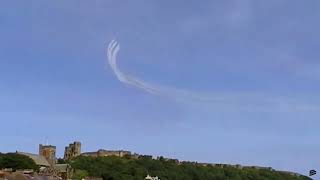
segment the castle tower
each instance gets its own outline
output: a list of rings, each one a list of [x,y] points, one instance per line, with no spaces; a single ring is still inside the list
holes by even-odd
[[[44,156],[46,158],[50,165],[54,165],[56,162],[56,146],[48,145],[44,145],[40,144],[39,147],[39,155]]]
[[[79,142],[75,142],[70,144],[68,145],[70,146],[65,147],[64,158],[65,160],[69,160],[78,156],[81,154],[81,143]]]
[[[75,157],[80,155],[81,153],[81,143],[79,142],[74,142],[74,155]]]

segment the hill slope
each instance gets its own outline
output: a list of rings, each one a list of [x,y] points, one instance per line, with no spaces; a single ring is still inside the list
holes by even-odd
[[[96,158],[90,157],[78,157],[71,162],[72,167],[80,174],[98,177],[103,177],[104,180],[143,180],[146,175],[149,174],[154,176],[158,176],[161,180],[310,180],[310,178],[303,176],[297,176],[270,170],[260,170],[249,168],[240,169],[228,167],[222,168],[210,166],[204,166],[199,164],[188,162],[182,163],[178,163],[174,161],[160,160],[156,160],[149,158],[144,158],[134,159],[129,157],[125,158],[113,157],[100,157]]]

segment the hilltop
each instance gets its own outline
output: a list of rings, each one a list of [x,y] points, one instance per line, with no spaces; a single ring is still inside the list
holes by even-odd
[[[140,180],[149,175],[160,178],[162,180],[222,180],[226,179],[231,180],[311,180],[308,177],[292,172],[277,171],[271,167],[249,166],[222,164],[204,163],[180,161],[177,159],[172,159],[161,157],[154,157],[150,155],[143,155],[123,150],[106,150],[102,149],[92,152],[81,152],[81,142],[74,142],[65,147],[64,158],[57,159],[56,154],[56,146],[39,144],[39,154],[35,154],[17,151],[14,153],[0,154],[0,170],[3,169],[5,171],[12,168],[12,172],[19,171],[24,172],[31,175],[38,174],[46,176],[57,177],[65,179],[83,179],[89,177],[98,177],[107,180]]]
[[[289,173],[276,171],[271,168],[269,169],[259,169],[248,167],[239,168],[230,166],[215,166],[208,164],[205,165],[193,162],[179,162],[172,160],[165,159],[161,157],[157,159],[153,159],[147,156],[142,156],[138,158],[133,158],[129,156],[121,157],[110,156],[108,157],[88,157],[80,156],[70,161],[71,166],[75,169],[74,177],[78,177],[78,178],[90,176],[95,177],[101,177],[105,180],[141,180],[148,174],[153,176],[157,176],[162,180],[240,180],[311,180],[308,177],[293,173]]]

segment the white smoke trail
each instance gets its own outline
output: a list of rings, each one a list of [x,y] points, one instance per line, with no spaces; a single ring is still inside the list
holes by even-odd
[[[156,85],[149,83],[137,78],[124,73],[118,68],[117,63],[117,55],[120,49],[120,45],[114,40],[109,44],[108,49],[108,62],[113,71],[120,82],[133,86],[140,89],[152,94],[157,95],[164,96],[180,100],[184,100],[188,99],[202,101],[216,101],[223,100],[220,98],[214,97],[209,97],[201,95],[185,90],[168,87]]]
[[[233,106],[239,109],[254,110],[252,109],[265,110],[292,111],[300,111],[312,110],[310,111],[320,110],[320,106],[317,104],[311,104],[302,102],[292,99],[285,97],[268,96],[268,98],[265,94],[247,93],[229,93],[207,94],[191,92],[187,90],[180,89],[158,85],[152,84],[122,72],[117,65],[117,55],[120,49],[120,45],[114,40],[109,43],[107,54],[108,58],[108,62],[111,68],[120,82],[124,83],[142,90],[151,94],[156,95],[168,97],[175,100],[186,101],[196,101],[203,102],[216,103],[220,106],[225,105],[229,107]]]

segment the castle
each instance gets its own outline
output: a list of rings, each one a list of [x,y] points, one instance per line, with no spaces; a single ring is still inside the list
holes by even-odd
[[[39,154],[34,154],[16,151],[17,154],[25,155],[34,160],[34,161],[40,168],[39,174],[42,175],[54,177],[58,177],[64,179],[69,179],[73,171],[71,166],[68,164],[59,164],[56,157],[56,146],[39,144]],[[133,155],[130,151],[118,150],[107,150],[101,149],[95,152],[89,152],[81,153],[81,143],[76,141],[72,143],[65,147],[64,157],[63,159],[67,162],[79,156],[94,157],[106,157],[110,156],[123,157],[130,156],[130,158],[137,159],[143,158],[148,159],[154,159],[154,157],[146,155],[141,155],[134,153]],[[204,163],[192,162],[188,162],[180,161],[176,159],[165,158],[161,156],[156,159],[160,161],[169,161],[174,162],[178,165],[185,163],[189,163],[202,166],[226,168],[246,169],[256,169],[260,170],[277,171],[270,167],[250,166],[244,166],[237,164],[238,165],[222,164]],[[144,180],[159,180],[159,178],[155,177],[147,176]],[[293,175],[298,176],[303,176],[296,173],[281,171],[284,173]]]
[[[65,147],[64,158],[64,160],[69,160],[78,156],[81,154],[81,143],[79,142],[75,142],[70,144],[68,145],[70,146]]]
[[[83,155],[81,156],[99,157],[112,156],[123,157],[127,155],[131,155],[131,151],[125,151],[121,150],[117,151],[113,150],[105,150],[101,149],[95,152],[89,152],[81,153],[81,143],[77,141],[76,141],[72,143],[65,147],[64,155],[63,159],[67,161],[72,159],[78,156]],[[56,146],[39,144],[39,149],[38,154],[27,153],[23,152],[19,152],[17,151],[16,153],[28,156],[33,159],[36,163],[38,165],[42,167],[52,167],[56,165],[57,164],[57,160],[56,153],[57,149]]]
[[[101,149],[95,152],[89,152],[81,153],[81,143],[79,142],[75,142],[70,144],[68,145],[70,146],[65,147],[64,158],[64,160],[70,160],[76,157],[82,155],[80,156],[101,157],[112,156],[123,157],[127,155],[131,155],[131,153],[130,151],[116,150],[107,150]]]
[[[70,179],[72,172],[72,167],[68,164],[59,164],[56,155],[56,150],[57,150],[56,146],[39,144],[39,153],[37,154],[28,153],[24,152],[20,152],[16,151],[17,154],[25,155],[34,160],[34,161],[40,168],[39,174],[50,177],[58,177],[64,179]],[[65,147],[64,155],[63,159],[68,162],[70,160],[79,156],[101,157],[112,156],[123,157],[127,155],[131,155],[131,151],[125,151],[121,150],[117,151],[111,150],[99,150],[96,152],[91,152],[81,153],[81,143],[76,141],[72,143]]]
[[[107,150],[101,149],[96,152],[88,152],[80,154],[83,156],[98,157],[103,157],[112,156],[123,157],[127,155],[131,156],[131,152],[129,151],[117,150],[119,151],[111,150]]]

